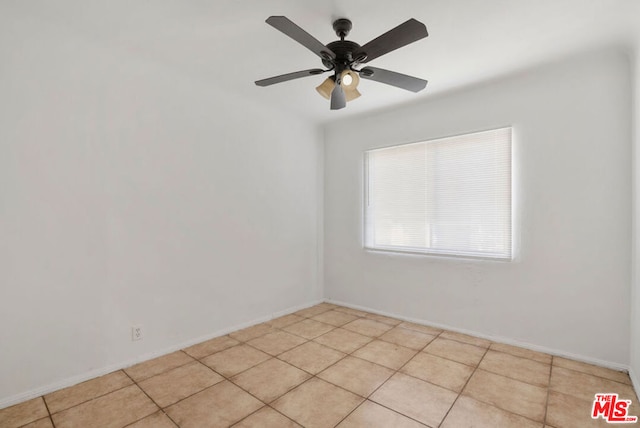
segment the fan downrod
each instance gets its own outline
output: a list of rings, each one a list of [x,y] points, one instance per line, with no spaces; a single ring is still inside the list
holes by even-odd
[[[352,28],[352,22],[348,19],[344,18],[340,18],[333,22],[333,28],[337,35],[342,41],[348,35]]]

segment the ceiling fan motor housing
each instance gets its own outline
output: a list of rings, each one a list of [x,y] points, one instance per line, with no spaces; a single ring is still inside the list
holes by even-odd
[[[355,42],[343,40],[339,40],[330,43],[325,46],[335,53],[336,57],[333,61],[336,67],[339,67],[339,65],[348,66],[354,63],[354,54],[361,46]],[[331,67],[334,65],[330,60],[328,66],[324,59],[322,63],[326,66]]]
[[[363,52],[358,52],[358,54],[354,55],[361,47],[359,44],[351,41],[344,40],[352,28],[352,23],[349,19],[341,18],[333,22],[333,28],[340,39],[326,45],[326,48],[335,54],[335,58],[332,58],[327,52],[327,55],[322,55],[322,64],[331,69],[335,68],[338,73],[345,69],[350,68],[353,64],[364,61],[367,55]]]

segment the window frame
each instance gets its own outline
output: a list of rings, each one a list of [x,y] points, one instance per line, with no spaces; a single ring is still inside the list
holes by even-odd
[[[516,198],[514,177],[515,179],[514,167],[515,127],[511,124],[500,126],[418,140],[408,142],[388,144],[366,148],[363,152],[362,159],[363,171],[362,216],[362,237],[361,242],[363,250],[374,253],[389,253],[398,255],[461,259],[471,259],[483,261],[506,262],[512,262],[516,260],[516,236],[515,229],[516,217],[515,204]],[[510,155],[509,159],[510,191],[510,251],[508,255],[485,255],[461,252],[453,250],[441,250],[430,248],[416,248],[408,247],[402,248],[379,246],[374,247],[367,244],[369,230],[368,217],[368,209],[370,197],[369,180],[369,153],[374,151],[416,144],[435,142],[439,140],[466,136],[479,133],[502,130],[511,129],[509,145]]]

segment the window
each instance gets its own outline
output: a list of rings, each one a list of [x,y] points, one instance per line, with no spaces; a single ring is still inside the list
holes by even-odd
[[[367,151],[365,155],[365,247],[369,249],[505,259],[512,259],[511,142],[512,128],[499,129]]]

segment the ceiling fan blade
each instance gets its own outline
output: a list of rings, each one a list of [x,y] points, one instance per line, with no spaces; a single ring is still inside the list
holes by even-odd
[[[333,110],[337,110],[346,107],[346,96],[344,90],[340,84],[336,84],[331,94],[331,98],[330,109]]]
[[[419,40],[428,36],[426,25],[412,18],[403,23],[365,44],[354,55],[354,59],[360,53],[364,53],[368,56],[361,62],[366,63],[385,54]]]
[[[319,41],[297,25],[284,16],[271,16],[265,21],[267,23],[296,41],[310,50],[323,59],[335,59],[336,55]]]
[[[414,92],[418,92],[424,89],[428,82],[425,80],[384,69],[376,68],[367,66],[360,71],[360,77],[366,79],[390,85]]]
[[[309,76],[321,74],[327,70],[317,69],[307,69],[309,70],[304,70],[281,75],[268,78],[256,81],[255,80],[255,84],[262,87],[271,85],[291,80]]]

